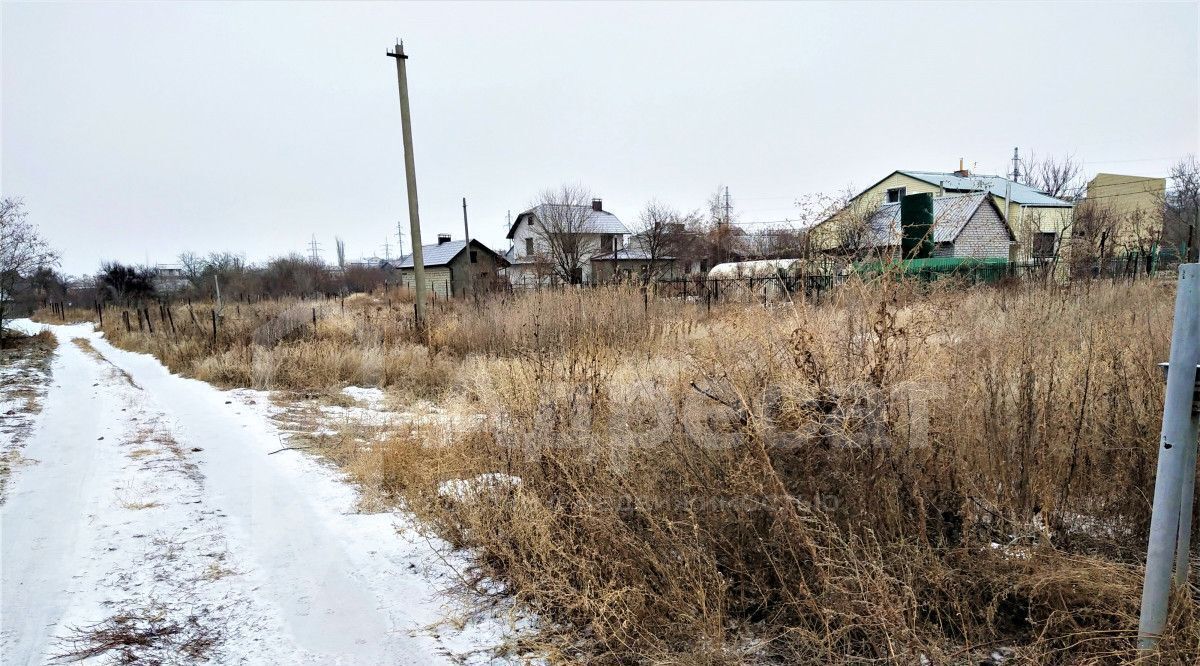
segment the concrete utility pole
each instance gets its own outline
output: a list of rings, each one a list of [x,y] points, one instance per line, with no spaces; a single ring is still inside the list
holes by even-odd
[[[464,196],[462,200],[464,231],[464,236],[466,244],[465,248],[468,253],[468,260],[466,278],[466,289],[469,294],[471,288],[472,274],[471,276],[472,268],[470,264],[471,238],[469,231],[467,208],[467,202]]]
[[[402,42],[398,42],[393,50],[386,55],[396,59],[401,115],[409,214],[415,294],[414,306],[416,323],[420,325],[425,322],[425,294],[426,288],[424,272],[414,160],[406,69],[406,61],[408,57],[404,52]]]
[[[1176,299],[1153,504],[1139,626],[1139,649],[1146,652],[1155,650],[1165,624],[1172,582],[1173,568],[1182,568],[1175,574],[1175,584],[1185,585],[1188,562],[1187,546],[1190,542],[1190,521],[1181,521],[1182,512],[1192,513],[1192,505],[1184,505],[1184,499],[1191,500],[1195,476],[1197,436],[1193,415],[1197,367],[1200,363],[1200,263],[1180,265]]]

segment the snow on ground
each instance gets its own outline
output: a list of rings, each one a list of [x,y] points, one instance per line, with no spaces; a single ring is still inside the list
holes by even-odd
[[[0,361],[0,503],[3,503],[8,479],[13,469],[28,462],[21,454],[24,442],[32,428],[41,407],[49,377],[49,353],[37,347],[25,347],[19,349],[5,350]]]
[[[151,636],[148,647],[131,648],[134,657],[166,663],[193,663],[202,657],[221,664],[423,664],[500,661],[489,649],[503,642],[510,629],[496,619],[455,620],[453,600],[442,588],[452,586],[457,562],[444,545],[421,537],[404,513],[356,514],[356,494],[329,466],[297,451],[278,452],[287,437],[269,417],[269,401],[254,392],[229,392],[170,374],[154,357],[115,349],[88,325],[51,327],[60,340],[50,387],[26,442],[24,455],[38,462],[15,470],[0,518],[0,641],[5,664],[43,664],[53,655],[93,648],[115,636]],[[101,661],[122,656],[112,651],[100,654]],[[351,395],[365,403],[373,396]]]

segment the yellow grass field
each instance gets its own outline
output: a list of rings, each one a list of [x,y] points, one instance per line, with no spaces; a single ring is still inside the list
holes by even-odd
[[[435,533],[476,554],[463,586],[477,602],[502,593],[539,618],[524,648],[553,662],[700,664],[777,663],[976,664],[998,649],[1017,663],[1099,664],[1132,662],[1164,386],[1156,364],[1167,357],[1174,290],[1172,282],[957,288],[886,280],[848,284],[824,302],[700,305],[619,288],[549,291],[433,305],[426,328],[413,325],[410,302],[363,294],[340,301],[225,304],[214,341],[209,304],[172,305],[166,319],[150,304],[151,326],[125,326],[120,307],[105,309],[104,333],[120,347],[152,353],[175,371],[224,386],[316,392],[352,385],[381,386],[399,401],[427,400],[462,419],[386,433],[366,447],[351,432],[321,449],[381,502],[407,508]],[[1155,663],[1200,663],[1200,606],[1194,581],[1190,599],[1180,598]]]

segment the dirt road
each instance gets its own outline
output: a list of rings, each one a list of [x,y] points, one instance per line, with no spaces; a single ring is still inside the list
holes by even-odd
[[[281,447],[281,433],[245,393],[230,393],[170,374],[154,357],[114,349],[87,325],[52,327],[60,342],[43,408],[25,442],[23,457],[34,460],[14,472],[0,516],[0,633],[4,664],[40,664],[67,653],[114,657],[129,649],[136,658],[161,658],[166,663],[192,663],[206,658],[218,663],[406,664],[453,663],[452,655],[473,655],[468,661],[487,661],[484,647],[497,639],[498,629],[485,621],[458,632],[428,630],[446,614],[438,587],[446,582],[444,569],[431,544],[413,534],[402,514],[355,514],[354,493],[326,465],[295,451],[267,455]],[[148,637],[146,647],[121,645],[130,636]]]

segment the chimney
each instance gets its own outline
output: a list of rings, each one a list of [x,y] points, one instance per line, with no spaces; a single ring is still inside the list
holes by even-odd
[[[960,162],[958,171],[953,172],[955,176],[962,177],[966,177],[970,176],[970,172],[964,168],[964,160],[960,156]]]
[[[602,204],[602,199],[598,198],[593,198],[592,203],[592,211],[603,211]]]
[[[440,245],[451,241],[451,234],[442,233],[437,234],[437,241],[439,246]]]

